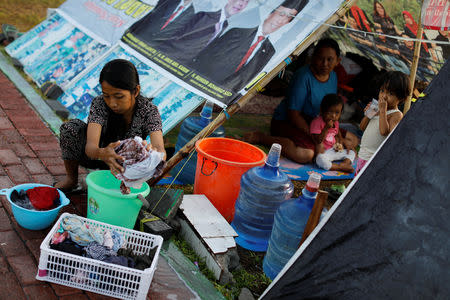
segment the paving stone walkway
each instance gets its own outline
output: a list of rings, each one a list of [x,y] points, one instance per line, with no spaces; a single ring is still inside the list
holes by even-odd
[[[38,114],[5,75],[0,72],[0,173],[0,189],[6,189],[22,183],[41,183],[51,185],[56,181],[62,179],[65,173],[63,162],[61,158],[58,139]],[[40,245],[50,229],[36,231],[28,230],[19,226],[13,216],[9,202],[5,196],[0,196],[0,299],[43,299],[47,300],[56,299],[112,299],[105,296],[43,281],[39,281],[35,279],[40,252]],[[160,255],[157,268],[147,299],[194,299],[198,297],[182,281],[165,259]],[[69,197],[71,201],[69,205],[61,209],[60,213],[67,212],[86,216],[86,193]],[[81,170],[82,174],[86,175],[86,171]]]

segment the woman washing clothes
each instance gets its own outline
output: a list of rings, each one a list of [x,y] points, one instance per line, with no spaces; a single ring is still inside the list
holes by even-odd
[[[109,62],[102,69],[99,80],[102,88],[102,94],[94,98],[91,104],[87,124],[79,119],[73,119],[61,125],[60,132],[60,145],[66,171],[66,177],[63,181],[57,182],[54,186],[64,192],[72,192],[77,189],[78,181],[78,169],[79,165],[90,168],[110,169],[112,174],[117,175],[125,170],[119,162],[125,159],[113,150],[120,145],[121,140],[138,136],[142,138],[144,144],[148,150],[152,149],[156,151],[164,153],[164,161],[166,157],[163,140],[161,118],[157,108],[150,99],[140,95],[140,86],[138,72],[132,63],[123,59],[117,59]],[[146,145],[145,138],[150,135],[151,144]]]
[[[279,143],[282,147],[282,154],[286,157],[298,163],[305,163],[312,162],[315,155],[315,145],[310,134],[310,122],[319,115],[321,102],[324,96],[328,94],[337,94],[337,76],[333,69],[340,63],[340,51],[338,43],[334,40],[329,38],[319,40],[314,49],[311,64],[300,68],[296,72],[291,80],[286,96],[275,110],[272,118],[270,130],[271,135],[266,135],[260,132],[252,132],[244,136],[243,140],[250,143],[256,144],[260,144],[269,146],[274,143]],[[346,149],[355,149],[359,142],[358,138],[353,134],[342,129],[343,143]]]

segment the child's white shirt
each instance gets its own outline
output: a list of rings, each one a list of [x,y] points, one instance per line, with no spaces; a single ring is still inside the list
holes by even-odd
[[[387,137],[380,134],[379,125],[379,115],[376,115],[369,121],[361,139],[361,143],[360,148],[358,155],[361,159],[368,161],[373,155],[381,144]],[[389,115],[396,112],[400,112],[401,111],[398,109],[387,110],[386,114]]]

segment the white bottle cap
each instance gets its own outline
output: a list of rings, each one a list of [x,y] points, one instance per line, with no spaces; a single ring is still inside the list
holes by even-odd
[[[313,186],[317,186],[318,187],[320,183],[321,179],[321,175],[319,173],[313,172],[312,172],[309,177],[307,183],[307,185]]]

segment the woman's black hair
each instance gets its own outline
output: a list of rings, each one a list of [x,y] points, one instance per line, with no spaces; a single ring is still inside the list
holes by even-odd
[[[133,93],[135,90],[137,85],[139,85],[139,76],[136,68],[133,63],[127,60],[123,59],[117,59],[107,62],[101,71],[99,79],[100,84],[104,81],[108,82],[112,86],[119,89],[127,90]]]
[[[320,110],[322,114],[328,111],[328,109],[336,105],[342,105],[342,109],[343,109],[344,103],[342,98],[336,94],[328,94],[324,96],[320,105]]]
[[[384,89],[388,91],[397,97],[400,101],[401,104],[406,100],[410,93],[411,89],[409,79],[407,75],[399,71],[389,71],[382,75],[381,84],[380,88]]]
[[[328,38],[322,38],[324,39],[320,39],[314,48],[314,50],[313,55],[317,54],[318,51],[323,48],[331,48],[335,50],[337,57],[340,57],[340,49],[338,44],[334,39]]]

